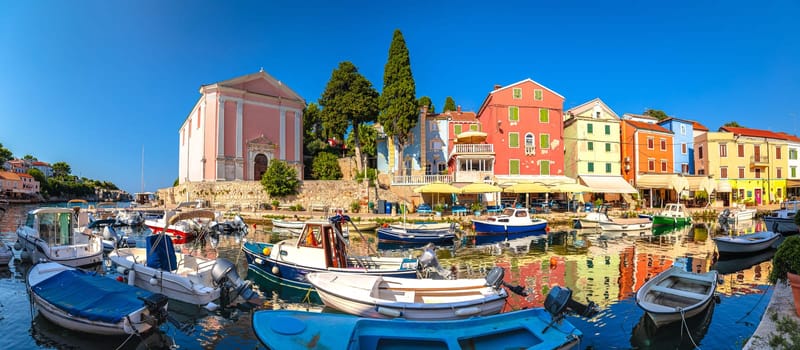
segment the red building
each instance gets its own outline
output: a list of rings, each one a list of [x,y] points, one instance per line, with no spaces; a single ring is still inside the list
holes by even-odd
[[[544,86],[530,79],[525,80],[503,87],[498,85],[489,93],[477,113],[477,117],[483,127],[482,131],[487,134],[486,143],[494,145],[495,159],[494,174],[511,176],[526,175],[563,175],[564,169],[563,130],[563,107],[564,97]]]

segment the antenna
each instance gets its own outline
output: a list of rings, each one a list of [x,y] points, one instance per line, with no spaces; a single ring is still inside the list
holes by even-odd
[[[144,145],[142,145],[141,165],[141,192],[144,192]]]

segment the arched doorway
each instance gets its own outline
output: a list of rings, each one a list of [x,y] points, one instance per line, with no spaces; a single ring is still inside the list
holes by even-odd
[[[257,154],[254,159],[254,181],[260,181],[268,166],[268,158],[263,154]]]

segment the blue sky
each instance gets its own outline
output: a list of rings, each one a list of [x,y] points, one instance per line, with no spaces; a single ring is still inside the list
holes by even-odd
[[[199,86],[259,71],[261,67],[311,102],[317,101],[338,62],[350,60],[379,91],[393,29],[401,29],[409,48],[418,97],[429,95],[439,110],[449,95],[465,110],[476,110],[495,84],[507,85],[530,77],[566,97],[564,110],[599,96],[620,115],[655,108],[681,118],[698,120],[712,130],[733,119],[745,126],[800,134],[800,33],[795,22],[800,5],[792,1],[743,2],[731,1],[625,1],[611,2],[589,1],[452,2],[314,1],[286,2],[254,1],[27,1],[5,2],[0,13],[0,143],[20,157],[30,153],[47,162],[67,161],[76,175],[113,182],[129,192],[140,192],[143,148],[145,191],[171,186],[178,173],[178,129],[199,97]]]

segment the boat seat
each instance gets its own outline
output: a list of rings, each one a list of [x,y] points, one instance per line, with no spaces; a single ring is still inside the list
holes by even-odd
[[[681,279],[685,279],[700,282],[704,282],[709,285],[711,285],[712,281],[708,279],[708,277],[703,276],[699,276],[691,274],[679,274],[675,276]]]
[[[706,299],[707,296],[703,294],[697,293],[676,289],[660,286],[657,285],[650,288],[651,291],[656,292],[684,297],[692,299],[701,300]]]

